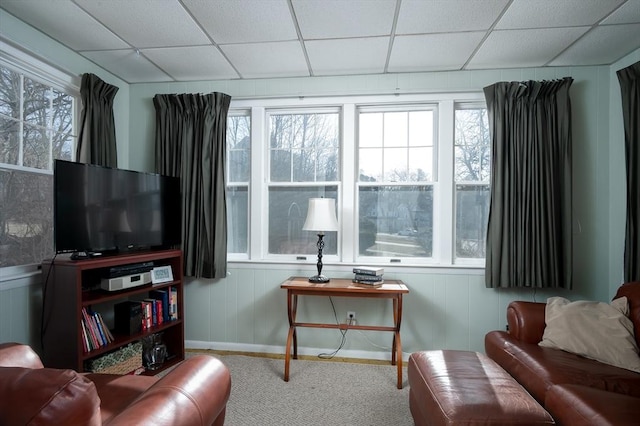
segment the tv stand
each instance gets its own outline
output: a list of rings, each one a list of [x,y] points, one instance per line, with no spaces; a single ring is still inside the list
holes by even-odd
[[[53,260],[46,260],[42,262],[43,290],[43,327],[42,331],[43,353],[43,362],[46,367],[72,369],[81,372],[85,371],[85,361],[92,360],[155,333],[162,332],[169,357],[161,369],[144,374],[154,374],[183,360],[185,355],[184,349],[183,266],[181,250],[161,250],[106,256],[88,257],[79,262],[68,256],[60,256]],[[83,335],[81,322],[83,308],[99,312],[110,330],[114,328],[114,304],[129,300],[140,300],[151,297],[150,291],[175,289],[177,296],[177,319],[153,326],[136,334],[125,334],[112,331],[114,341],[98,348],[86,351],[83,346]],[[116,291],[107,291],[100,288],[101,279],[109,274],[112,268],[125,268],[153,262],[153,266],[170,266],[173,274],[173,281],[154,285],[148,284]]]

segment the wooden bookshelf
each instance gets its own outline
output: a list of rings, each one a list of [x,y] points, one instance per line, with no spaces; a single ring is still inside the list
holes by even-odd
[[[182,255],[181,250],[160,250],[93,258],[82,260],[71,260],[68,255],[58,256],[52,260],[46,260],[42,263],[43,281],[43,328],[42,332],[43,352],[43,362],[46,367],[57,368],[68,368],[84,373],[84,362],[114,351],[154,333],[162,332],[169,358],[162,369],[144,374],[154,374],[183,360],[185,356],[184,343],[184,291]],[[104,346],[85,352],[82,341],[83,337],[81,322],[83,308],[90,308],[102,315],[111,330],[113,326],[113,305],[119,302],[147,297],[150,290],[165,289],[171,288],[177,289],[177,319],[154,326],[139,333],[128,335],[112,332],[116,340]],[[172,266],[173,281],[156,285],[148,284],[117,291],[107,291],[100,288],[100,281],[111,267],[138,264],[145,262],[154,262],[154,266]]]

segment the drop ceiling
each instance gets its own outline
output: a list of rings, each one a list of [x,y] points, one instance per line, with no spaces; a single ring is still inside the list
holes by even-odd
[[[1,8],[129,83],[348,75],[509,68],[604,65],[612,64],[640,47],[640,0],[0,0]]]

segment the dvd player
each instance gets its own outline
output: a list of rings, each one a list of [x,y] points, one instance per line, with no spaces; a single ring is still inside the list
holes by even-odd
[[[108,269],[107,278],[115,278],[128,275],[134,275],[142,273],[151,271],[154,267],[154,262],[150,261],[151,262],[145,262],[133,264],[124,265],[120,266],[115,266]]]
[[[123,276],[108,278],[103,278],[101,281],[101,288],[108,291],[116,291],[148,284],[151,282],[151,272],[144,272],[143,273],[127,275]]]

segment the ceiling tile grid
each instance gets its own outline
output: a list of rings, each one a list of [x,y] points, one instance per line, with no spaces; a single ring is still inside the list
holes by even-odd
[[[130,83],[209,80],[279,78],[309,76],[363,75],[500,68],[501,69],[612,64],[640,47],[640,0],[214,0],[0,0],[0,8]],[[3,33],[0,21],[0,37],[12,37]]]

